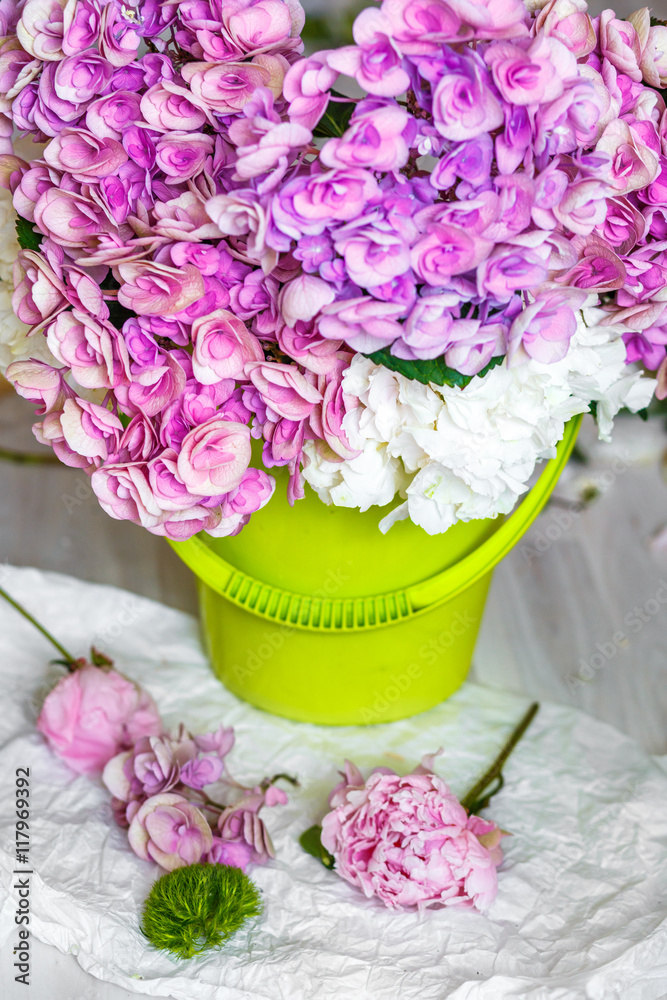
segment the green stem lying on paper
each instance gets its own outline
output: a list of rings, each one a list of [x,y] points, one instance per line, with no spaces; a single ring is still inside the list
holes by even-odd
[[[13,598],[0,586],[0,597],[6,601],[37,629],[41,632],[50,643],[58,650],[69,669],[74,671],[79,666],[79,662],[69,653],[65,647],[20,604]]]
[[[512,752],[525,733],[539,709],[539,703],[533,703],[524,715],[511,734],[509,738],[492,764],[482,776],[461,800],[461,804],[467,809],[470,814],[476,814],[488,805],[492,797],[503,787],[504,782],[502,771],[504,765]]]

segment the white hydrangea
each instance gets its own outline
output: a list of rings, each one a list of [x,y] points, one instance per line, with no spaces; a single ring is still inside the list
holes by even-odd
[[[596,402],[600,436],[608,440],[615,416],[623,405],[636,412],[650,403],[656,380],[645,377],[636,365],[626,365],[622,328],[602,324],[607,315],[597,308],[585,308],[567,355],[561,362],[546,365],[527,358],[509,368],[505,362],[462,388],[424,385],[373,363],[363,355],[356,355],[344,377],[344,391],[359,400],[359,407],[346,415],[343,425],[352,444],[362,452],[353,460],[338,462],[323,454],[315,441],[306,443],[305,479],[325,503],[367,510],[371,505],[385,506],[398,494],[404,500],[379,522],[385,532],[397,521],[408,517],[431,534],[441,533],[459,520],[493,517],[510,512],[527,488],[537,462],[553,456],[567,421]]]
[[[15,316],[11,302],[13,291],[12,268],[19,251],[15,228],[16,215],[13,208],[11,194],[0,187],[0,373],[4,373],[10,363],[23,355],[28,327]]]

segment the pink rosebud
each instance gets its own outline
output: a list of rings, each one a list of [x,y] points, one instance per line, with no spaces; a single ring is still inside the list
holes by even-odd
[[[206,204],[206,211],[209,217],[216,225],[220,232],[233,236],[245,236],[247,240],[248,257],[260,263],[266,275],[272,271],[277,261],[277,253],[267,245],[268,218],[264,207],[253,190],[246,189],[236,190],[233,195],[217,195],[209,199]]]
[[[360,775],[350,775],[355,784],[340,783],[331,799],[332,810],[322,821],[322,844],[335,858],[337,873],[348,882],[361,889],[366,897],[375,896],[388,907],[398,909],[416,905],[419,910],[431,907],[463,906],[487,910],[497,894],[497,868],[503,857],[498,845],[502,833],[494,824],[469,815],[441,779],[420,769],[403,777],[379,768],[364,783]]]
[[[387,19],[390,37],[394,39],[402,53],[413,55],[425,54],[435,51],[444,43],[455,42],[470,37],[471,33],[464,30],[453,4],[444,0],[384,0],[381,11]]]
[[[285,322],[291,327],[298,321],[308,322],[318,315],[324,306],[333,302],[335,298],[335,291],[328,283],[313,275],[303,274],[285,285],[280,296],[279,305]]]
[[[158,711],[150,695],[133,682],[114,670],[106,670],[87,664],[60,680],[46,698],[37,721],[37,727],[45,736],[50,747],[77,773],[99,774],[110,759],[140,738],[159,734],[162,727]]]
[[[119,418],[104,407],[86,400],[77,398],[65,400],[60,422],[65,442],[72,451],[86,458],[106,460],[109,454],[115,452],[123,426]]]
[[[63,10],[66,5],[66,0],[29,0],[23,7],[16,29],[16,35],[23,48],[32,56],[41,60],[59,60],[63,58]]]
[[[629,21],[616,18],[613,10],[607,9],[600,14],[598,29],[599,44],[601,53],[616,69],[630,77],[632,80],[641,81],[642,75],[640,66],[642,46],[634,27]]]
[[[202,296],[204,292],[204,284],[202,276],[194,265],[187,264],[179,269],[154,262],[137,262],[118,265],[118,270],[122,283],[118,295],[118,301],[127,308],[139,315],[170,315],[179,312]]]
[[[155,231],[157,235],[173,240],[199,241],[218,238],[222,235],[220,229],[211,219],[207,213],[207,207],[202,197],[193,191],[185,191],[179,196],[164,203],[159,201],[154,204],[153,211],[156,218]]]
[[[190,91],[168,80],[163,80],[148,89],[141,97],[140,109],[143,118],[154,129],[166,132],[174,130],[185,131],[199,131],[207,120],[207,114],[195,101]]]
[[[93,50],[70,56],[59,62],[54,75],[54,95],[62,101],[77,105],[87,104],[91,100],[108,92],[109,85],[113,74],[113,65],[101,54]]]
[[[252,98],[254,91],[259,87],[269,85],[269,72],[259,64],[236,62],[213,63],[197,62],[190,62],[183,65],[182,74],[196,100],[211,110],[223,114],[231,114],[239,112]]]
[[[452,57],[452,70],[441,77],[433,93],[433,118],[436,129],[444,138],[455,141],[471,139],[483,133],[491,132],[503,125],[504,117],[502,107],[491,88],[488,72],[477,60],[467,56]]]
[[[243,378],[244,366],[251,361],[264,361],[264,353],[258,340],[247,328],[244,323],[227,310],[222,309],[194,321],[192,328],[192,341],[194,348],[192,360],[194,375],[201,384],[213,384],[225,379]]]
[[[359,85],[369,94],[384,97],[395,97],[410,89],[410,79],[402,64],[402,58],[399,48],[391,36],[391,23],[383,11],[373,8],[367,8],[359,13],[354,22],[353,35],[356,45],[341,48],[328,54],[327,61],[331,68],[356,79]]]
[[[102,508],[112,517],[119,520],[129,520],[150,529],[159,523],[162,512],[150,486],[145,462],[106,464],[91,475],[91,486],[99,501]]]
[[[199,862],[212,846],[212,834],[208,822],[200,810],[180,795],[166,792],[152,796],[139,809],[130,823],[128,838],[130,846],[141,859],[157,862],[163,869],[170,871],[183,866]]]
[[[100,12],[95,0],[68,0],[64,8],[63,29],[63,40],[62,47],[65,55],[75,55],[93,46],[97,39],[100,25]]]
[[[246,375],[258,390],[266,406],[279,416],[292,421],[299,421],[308,417],[314,405],[321,400],[321,392],[293,365],[265,362],[251,362],[246,367]]]
[[[202,133],[184,132],[171,132],[159,139],[156,145],[156,164],[168,178],[174,178],[177,182],[186,181],[202,171],[207,158],[213,153],[214,142],[213,138]]]
[[[535,299],[520,312],[510,328],[509,337],[508,356],[511,363],[521,345],[528,356],[540,362],[549,364],[561,360],[566,356],[571,339],[577,328],[576,313],[585,300],[586,292],[579,293],[568,290],[558,291],[547,290],[538,294]]]
[[[625,265],[617,254],[603,240],[593,235],[584,238],[576,237],[573,243],[578,251],[579,258],[576,264],[566,270],[556,274],[553,279],[559,284],[592,291],[603,292],[622,288],[626,282],[627,274]]]
[[[223,23],[234,45],[245,54],[251,54],[258,51],[266,51],[278,47],[289,39],[292,33],[292,16],[289,5],[283,0],[247,0],[242,4],[230,5],[223,10]]]
[[[86,126],[94,135],[100,138],[111,138],[120,140],[125,129],[141,118],[140,109],[140,96],[130,91],[117,91],[107,97],[103,97],[89,105],[86,115]]]
[[[342,137],[328,140],[321,150],[320,159],[326,166],[344,168],[368,168],[382,172],[401,169],[407,163],[409,152],[403,133],[408,123],[407,112],[395,103],[371,109],[363,113],[353,115],[350,125]]]
[[[642,52],[640,66],[644,80],[650,87],[663,88],[667,86],[667,27],[663,25],[649,26],[646,44]]]
[[[219,496],[232,490],[238,486],[250,462],[251,452],[249,428],[242,424],[214,417],[205,423],[191,430],[183,440],[177,464],[179,476],[190,492],[198,496],[210,497]]]
[[[540,11],[533,23],[534,34],[543,29],[545,34],[557,38],[580,60],[595,49],[597,42],[597,37],[585,0],[550,0]]]
[[[261,469],[248,468],[244,474],[239,485],[227,495],[222,506],[222,511],[224,518],[236,515],[248,516],[265,506],[271,498],[275,489],[275,480]]]
[[[609,173],[609,181],[619,194],[624,194],[647,187],[660,173],[659,159],[656,154],[625,120],[616,119],[607,125],[596,146],[598,152],[606,153],[611,159],[611,167]]]
[[[14,264],[13,272],[14,290],[12,298],[12,306],[19,319],[36,330],[48,323],[67,306],[67,301],[62,274],[58,275],[40,253],[21,250]]]
[[[288,112],[290,120],[308,129],[312,130],[322,117],[329,103],[331,88],[338,76],[338,71],[329,67],[327,59],[330,54],[328,51],[321,51],[292,65],[286,74],[283,87],[284,98],[289,102]]]
[[[87,314],[75,309],[67,312],[61,312],[46,331],[47,343],[54,357],[63,364],[68,366],[77,382],[87,388],[114,388],[129,381],[129,357],[123,338],[113,326],[106,321],[97,322]]]
[[[253,850],[251,846],[244,842],[229,841],[213,835],[212,844],[206,859],[210,863],[221,864],[245,870],[252,860]]]
[[[188,787],[199,790],[208,785],[213,784],[219,780],[223,771],[223,762],[218,756],[200,756],[187,762],[180,770],[180,780]]]
[[[357,168],[347,169],[336,169],[309,177],[301,177],[289,182],[274,195],[271,204],[271,212],[275,226],[290,239],[299,240],[303,234],[319,235],[334,221],[348,221],[362,216],[366,205],[380,193],[377,182],[370,171]]]
[[[446,285],[450,277],[467,272],[479,264],[489,253],[493,245],[491,241],[478,237],[455,225],[444,223],[434,223],[429,225],[426,232],[412,248],[412,267],[425,283],[435,286]]]
[[[576,58],[563,43],[553,37],[540,35],[533,40],[514,43],[498,42],[487,49],[484,56],[485,61],[492,71],[494,80],[503,98],[511,104],[524,105],[547,103],[559,97],[564,91],[563,81],[577,76]]]
[[[55,243],[67,248],[91,248],[96,246],[99,237],[115,228],[104,214],[103,210],[90,199],[62,188],[51,187],[41,195],[35,206],[34,213],[34,221],[42,232],[52,237]]]
[[[38,406],[36,413],[42,415],[54,410],[61,410],[66,399],[73,395],[73,391],[64,380],[64,373],[67,369],[57,369],[38,361],[14,362],[8,366],[5,375],[8,381],[12,382],[17,393],[24,398]]]
[[[380,302],[366,295],[352,299],[337,301],[324,308],[318,322],[318,331],[324,338],[346,342],[353,350],[365,353],[371,353],[389,345],[401,335],[402,328],[398,320],[404,316],[405,308],[402,303]]]
[[[212,510],[199,504],[184,510],[169,512],[162,515],[157,523],[147,527],[150,533],[176,541],[183,541],[187,540],[203,531],[213,534],[221,526],[221,515],[219,509]]]
[[[98,138],[85,130],[66,128],[50,141],[44,152],[44,159],[54,168],[68,172],[76,179],[88,183],[102,177],[117,173],[120,166],[127,161],[128,157],[121,144],[112,138]]]

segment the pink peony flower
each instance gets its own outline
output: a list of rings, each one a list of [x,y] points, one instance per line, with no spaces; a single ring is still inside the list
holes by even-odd
[[[59,756],[77,773],[99,774],[112,757],[142,737],[159,735],[162,727],[157,709],[150,695],[133,682],[114,670],[105,670],[86,663],[60,680],[44,701],[36,726],[43,734],[52,750]]]
[[[377,896],[387,907],[398,909],[415,905],[421,910],[429,907],[464,906],[486,910],[494,900],[497,890],[497,868],[503,859],[499,844],[502,833],[494,823],[469,815],[442,780],[423,767],[404,777],[382,768],[373,771],[366,782],[355,766],[346,761],[344,779],[330,795],[331,811],[324,818],[322,824],[322,844],[335,858],[337,872],[342,878],[361,889],[367,897]]]
[[[166,792],[152,796],[141,806],[131,821],[128,833],[128,840],[131,847],[141,859],[154,861],[167,871],[198,862],[211,848],[213,839],[210,827],[203,813],[194,805],[181,795]]]

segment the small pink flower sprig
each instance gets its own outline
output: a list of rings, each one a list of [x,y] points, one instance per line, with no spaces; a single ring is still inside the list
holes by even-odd
[[[0,595],[30,622],[56,647],[68,672],[46,696],[36,724],[52,751],[78,774],[99,775],[112,795],[113,814],[120,825],[128,828],[129,845],[140,858],[155,862],[166,871],[201,862],[227,865],[245,870],[250,863],[264,863],[275,856],[271,838],[258,812],[263,808],[287,803],[286,793],[274,785],[280,778],[296,784],[289,775],[279,774],[252,787],[241,786],[227,771],[225,759],[234,745],[234,729],[222,726],[216,731],[193,737],[181,724],[175,737],[166,733],[156,705],[149,693],[115,669],[110,659],[92,648],[90,661],[75,657],[0,586]],[[225,803],[215,801],[204,791],[215,784]]]
[[[346,760],[342,780],[329,795],[330,812],[324,816],[321,827],[313,826],[301,836],[301,846],[370,898],[375,896],[387,907],[397,909],[416,906],[418,910],[456,906],[473,907],[485,912],[496,897],[498,886],[497,869],[503,859],[500,841],[507,834],[494,823],[475,814],[485,808],[504,783],[502,773],[504,764],[534,718],[539,706],[534,702],[520,721],[492,765],[460,802],[434,770],[435,754],[425,756],[413,772],[402,777],[387,767],[376,767],[365,781],[357,766]]]

